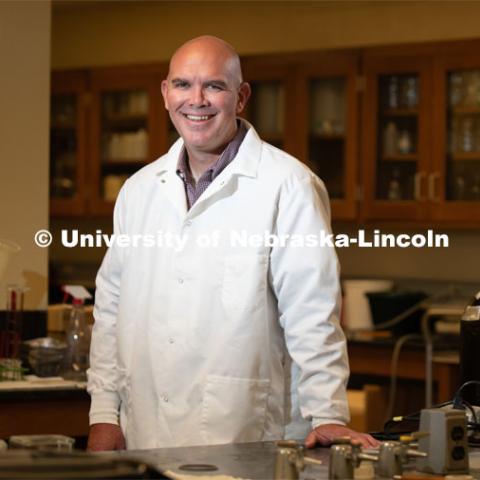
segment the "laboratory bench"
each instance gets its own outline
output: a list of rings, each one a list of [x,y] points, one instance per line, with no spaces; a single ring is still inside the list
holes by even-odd
[[[90,398],[85,389],[85,384],[62,380],[44,381],[34,382],[21,381],[13,382],[0,382],[0,438],[5,439],[13,435],[36,434],[62,434],[76,438],[88,436],[88,415],[90,404]]]
[[[54,380],[33,382],[0,382],[0,438],[7,438],[12,435],[57,433],[75,437],[84,437],[88,435],[88,415],[90,404],[90,398],[83,384],[72,382]],[[387,390],[390,381],[392,354],[394,346],[394,339],[362,339],[358,338],[349,340],[348,345],[351,372],[350,385],[356,388],[362,388],[364,384],[383,384]],[[398,380],[398,400],[396,404],[402,414],[422,408],[424,403],[423,385],[425,381],[425,352],[420,344],[405,344],[399,357],[397,372]],[[440,402],[450,400],[457,387],[459,365],[457,353],[441,351],[434,356],[433,378],[437,386],[435,401]],[[411,394],[418,391],[418,395]]]

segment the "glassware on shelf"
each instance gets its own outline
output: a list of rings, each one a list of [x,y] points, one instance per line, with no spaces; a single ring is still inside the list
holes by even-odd
[[[132,91],[128,91],[110,92],[103,95],[102,104],[102,113],[105,118],[111,118],[117,116],[145,116],[148,112],[148,92],[141,90],[134,90]]]
[[[418,103],[418,84],[416,76],[409,76],[403,79],[402,86],[401,105],[407,108],[413,108],[417,107]]]
[[[455,72],[450,75],[449,103],[451,107],[455,107],[463,104],[465,96],[465,84],[464,77],[463,73]]]
[[[411,136],[408,130],[405,130],[401,131],[398,137],[397,146],[398,151],[402,154],[407,154],[411,152],[412,150],[412,141]]]
[[[458,117],[454,116],[451,121],[451,124],[449,134],[449,151],[452,155],[461,150],[460,145],[460,139],[461,135],[460,128],[460,122]]]
[[[388,107],[394,109],[398,108],[399,106],[399,80],[398,76],[391,76],[389,80],[388,89]]]
[[[389,200],[396,201],[402,199],[402,190],[400,180],[400,171],[398,168],[394,168],[392,172],[392,176],[390,181],[388,185],[388,189],[387,196]]]
[[[398,151],[397,149],[398,141],[398,131],[395,122],[389,122],[386,126],[384,130],[383,141],[383,156],[387,157],[396,155]]]
[[[472,71],[465,74],[466,83],[465,90],[465,96],[464,103],[468,106],[480,106],[480,71]]]
[[[470,189],[470,195],[472,200],[479,201],[480,199],[480,174],[478,173],[477,172],[474,176],[471,188]]]
[[[310,84],[310,96],[311,100],[310,119],[310,132],[323,135],[343,135],[345,131],[345,114],[346,110],[345,87],[345,80],[342,78],[323,78],[312,80]]]
[[[474,149],[474,143],[473,124],[473,120],[470,116],[463,119],[461,127],[461,141],[460,145],[461,147],[461,151],[466,152],[472,152]]]

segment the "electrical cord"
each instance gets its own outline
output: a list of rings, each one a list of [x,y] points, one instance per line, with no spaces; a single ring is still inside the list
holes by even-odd
[[[396,393],[397,373],[400,352],[404,344],[410,340],[417,339],[423,340],[423,336],[419,334],[408,334],[399,338],[396,342],[393,350],[391,364],[391,372],[390,381],[389,396],[388,405],[386,411],[386,420],[392,417],[394,406]]]

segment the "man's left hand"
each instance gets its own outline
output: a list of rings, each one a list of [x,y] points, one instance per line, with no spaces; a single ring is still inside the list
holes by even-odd
[[[341,437],[350,437],[352,440],[360,443],[363,448],[372,448],[377,447],[381,444],[370,435],[365,433],[360,433],[350,429],[345,426],[336,424],[325,424],[317,427],[308,434],[305,440],[305,446],[308,448],[312,448],[318,444],[324,446],[332,445],[333,441]]]

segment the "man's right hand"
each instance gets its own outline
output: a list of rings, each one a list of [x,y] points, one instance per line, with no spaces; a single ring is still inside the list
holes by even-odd
[[[87,447],[87,451],[95,452],[95,451],[118,450],[122,450],[126,448],[125,439],[120,426],[107,423],[99,423],[90,426],[88,442]]]

